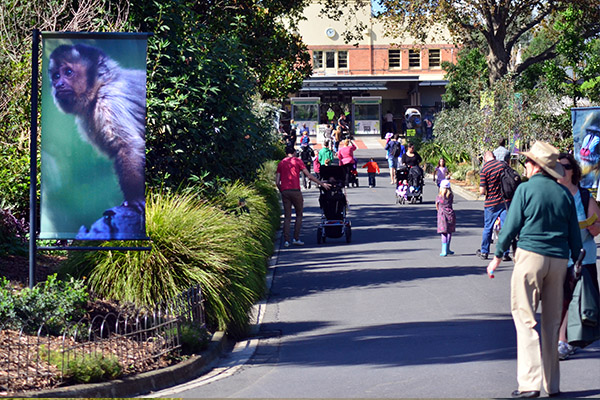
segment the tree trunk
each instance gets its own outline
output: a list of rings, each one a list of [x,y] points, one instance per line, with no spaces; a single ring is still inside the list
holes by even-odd
[[[488,44],[488,53],[487,57],[488,73],[490,84],[492,84],[506,75],[508,71],[508,67],[510,60],[510,54],[505,50],[503,41],[498,44],[498,41],[494,43]]]

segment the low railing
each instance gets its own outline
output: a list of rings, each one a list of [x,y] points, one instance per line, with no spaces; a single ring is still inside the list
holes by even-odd
[[[53,387],[66,383],[70,379],[73,365],[91,357],[99,358],[111,358],[121,366],[121,376],[153,370],[167,365],[167,356],[181,348],[181,331],[183,323],[190,323],[203,328],[205,324],[203,302],[200,286],[195,286],[184,292],[174,299],[163,303],[153,309],[130,309],[98,315],[89,320],[83,319],[65,328],[60,336],[51,335],[47,323],[40,326],[34,334],[28,334],[24,328],[19,331],[0,328],[0,396],[18,392]]]

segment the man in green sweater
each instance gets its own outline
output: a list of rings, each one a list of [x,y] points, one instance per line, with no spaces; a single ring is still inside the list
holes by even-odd
[[[521,153],[526,156],[526,174],[529,180],[518,187],[499,235],[494,258],[488,265],[488,274],[492,277],[511,241],[518,236],[514,268],[511,280],[511,310],[517,333],[517,371],[518,389],[511,394],[516,398],[533,398],[539,396],[541,385],[550,397],[558,395],[560,382],[557,344],[563,301],[563,289],[569,255],[575,260],[578,256],[582,246],[576,211],[573,198],[566,188],[555,181],[565,173],[558,159],[559,151],[548,143],[536,142],[529,152]],[[537,323],[535,316],[540,300],[543,304],[541,333],[542,345],[541,350],[539,336],[535,328]]]

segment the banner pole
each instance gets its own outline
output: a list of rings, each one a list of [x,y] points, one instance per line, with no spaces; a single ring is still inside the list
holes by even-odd
[[[37,29],[32,29],[32,72],[31,95],[31,122],[30,145],[30,207],[29,230],[29,287],[32,288],[36,283],[36,261],[37,245],[36,241],[37,233],[37,151],[37,128],[38,106],[38,84],[39,62],[39,43],[40,31]]]

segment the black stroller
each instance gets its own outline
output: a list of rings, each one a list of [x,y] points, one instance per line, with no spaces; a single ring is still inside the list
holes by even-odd
[[[327,238],[339,238],[345,235],[346,241],[349,244],[351,240],[351,223],[347,216],[347,203],[344,191],[345,179],[345,172],[343,167],[339,166],[321,166],[320,173],[321,179],[331,185],[331,189],[327,190],[320,188],[319,204],[322,212],[321,221],[317,229],[317,243],[324,243]]]
[[[396,203],[403,204],[407,202],[413,203],[413,204],[417,202],[422,203],[423,199],[422,197],[424,182],[424,174],[422,168],[418,166],[410,167],[402,165],[396,171]]]

